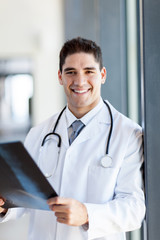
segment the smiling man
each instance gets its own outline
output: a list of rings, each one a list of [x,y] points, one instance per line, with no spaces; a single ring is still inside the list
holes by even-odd
[[[106,77],[106,70],[102,63],[102,55],[100,47],[93,41],[85,39],[79,37],[66,42],[62,48],[60,54],[60,65],[58,73],[59,83],[63,86],[67,99],[67,106],[61,113],[54,115],[43,123],[31,129],[24,144],[43,172],[48,167],[50,172],[48,180],[58,194],[58,197],[52,198],[47,201],[51,211],[47,211],[18,209],[8,209],[7,213],[3,208],[4,200],[0,200],[1,221],[3,222],[21,215],[26,211],[30,213],[30,224],[28,238],[30,240],[85,240],[89,239],[106,240],[125,240],[125,232],[134,230],[140,227],[145,214],[145,209],[142,177],[141,168],[143,161],[142,132],[141,127],[124,116],[120,113],[107,101],[103,101],[101,97],[101,85],[105,83]],[[57,136],[48,137],[44,144],[45,148],[44,155],[40,150],[43,139],[56,125],[56,129],[55,133],[61,136],[62,142],[59,150],[57,144]]]
[[[67,56],[64,64],[61,71],[58,72],[59,80],[60,84],[63,85],[67,98],[68,106],[69,110],[78,118],[80,118],[92,109],[99,103],[100,99],[101,88],[101,84],[105,82],[106,76],[106,69],[103,67],[101,70],[99,62],[96,62],[93,54],[83,53],[85,52],[76,53]]]

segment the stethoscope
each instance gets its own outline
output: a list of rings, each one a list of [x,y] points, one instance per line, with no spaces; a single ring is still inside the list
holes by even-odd
[[[112,133],[113,127],[113,119],[111,109],[108,103],[103,100],[103,101],[107,107],[109,112],[111,124],[110,123],[110,128],[108,138],[107,140],[106,151],[104,158],[103,156],[100,162],[102,167],[107,168],[107,167],[111,167],[112,163],[112,158],[109,154],[109,147]],[[55,132],[58,124],[62,115],[66,108],[66,106],[65,106],[60,113],[56,121],[53,131],[45,135],[45,136],[42,141],[41,148],[43,147],[47,138],[52,135],[56,136],[58,139],[57,147],[60,149],[61,147],[61,136],[57,133]],[[50,174],[46,176],[47,178],[51,176],[52,175],[54,174]]]

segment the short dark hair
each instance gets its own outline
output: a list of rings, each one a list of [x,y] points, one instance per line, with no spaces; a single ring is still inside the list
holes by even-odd
[[[102,54],[101,49],[96,43],[91,40],[89,40],[79,37],[66,41],[61,50],[59,56],[59,68],[62,73],[62,68],[65,62],[65,60],[68,55],[72,55],[72,54],[81,52],[93,54],[93,55],[95,58],[95,60],[99,63],[100,71],[103,67],[102,58]]]

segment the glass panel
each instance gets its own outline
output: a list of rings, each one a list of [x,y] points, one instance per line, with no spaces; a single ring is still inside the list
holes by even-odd
[[[6,77],[0,78],[0,123],[1,121],[0,128],[0,141],[17,140],[24,140],[24,138],[30,126],[30,103],[33,93],[33,79],[31,75],[25,74],[18,74],[16,75],[10,75]]]

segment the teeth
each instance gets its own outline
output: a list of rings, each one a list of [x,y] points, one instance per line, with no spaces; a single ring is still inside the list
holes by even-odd
[[[88,91],[86,90],[74,90],[74,92],[79,93],[84,93]]]

